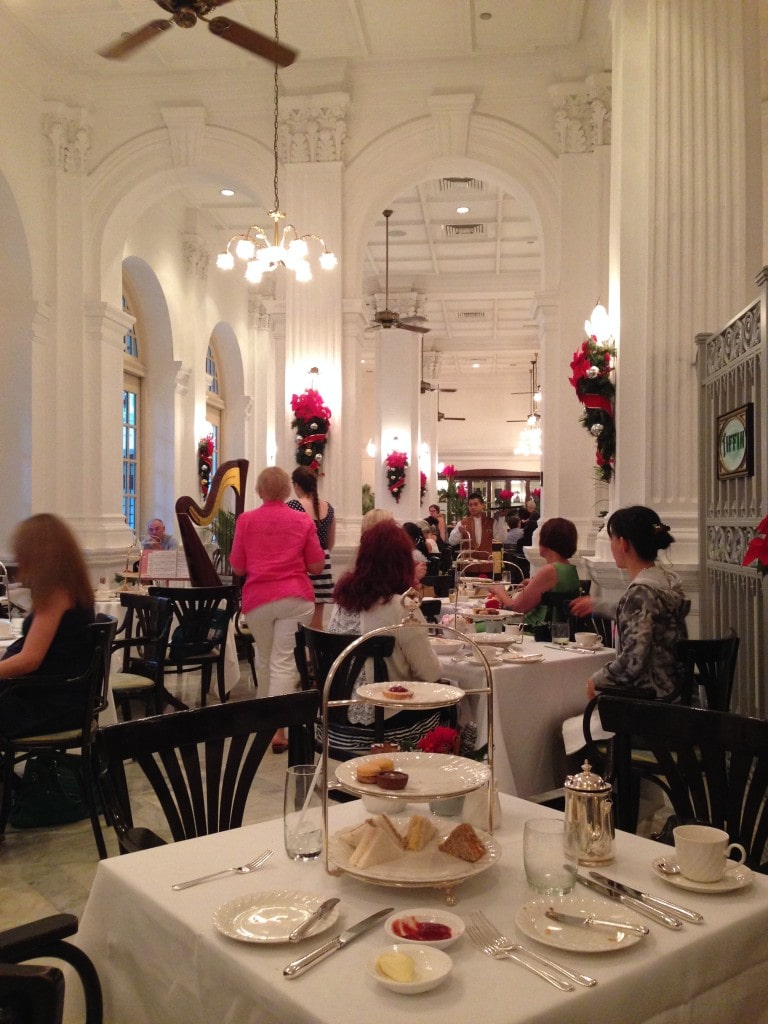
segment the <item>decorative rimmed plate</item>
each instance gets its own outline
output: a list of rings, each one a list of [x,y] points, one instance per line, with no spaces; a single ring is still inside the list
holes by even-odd
[[[398,943],[379,950],[368,963],[368,973],[379,983],[391,991],[403,994],[419,994],[435,988],[445,980],[452,970],[452,961],[449,955],[432,947]],[[404,953],[414,960],[414,979],[408,982],[399,982],[383,974],[377,966],[378,957],[385,953]]]
[[[461,688],[445,684],[413,681],[363,684],[357,688],[356,695],[359,700],[379,706],[390,707],[426,708],[441,707],[457,703],[463,699],[465,694]],[[383,696],[383,691],[394,685],[406,686],[414,696],[404,699],[394,699]]]
[[[522,642],[519,633],[509,633],[499,632],[485,633],[476,633],[470,634],[472,641],[481,646],[487,646],[504,648]]]
[[[433,948],[446,948],[456,942],[465,933],[465,923],[459,916],[443,909],[423,908],[408,909],[394,913],[384,922],[384,929],[394,942],[403,943],[407,945],[420,944]],[[399,921],[401,930],[407,931],[414,921],[420,923],[444,925],[451,930],[451,936],[443,939],[410,938],[406,935],[400,935],[396,929]]]
[[[635,913],[624,906],[610,901],[574,895],[537,898],[527,903],[517,911],[516,920],[517,927],[528,937],[546,945],[559,949],[584,953],[597,953],[610,952],[629,947],[640,941],[643,936],[620,930],[620,923],[643,925],[643,920]],[[564,913],[585,917],[593,914],[603,920],[616,921],[618,930],[614,933],[608,929],[559,923],[546,917],[546,910],[551,907]]]
[[[497,862],[501,855],[501,847],[496,839],[488,833],[474,829],[488,851],[481,859],[472,863],[439,851],[438,846],[457,825],[457,820],[432,818],[439,831],[421,852],[405,852],[398,858],[366,868],[359,868],[348,864],[354,849],[335,834],[331,836],[329,842],[329,860],[352,876],[376,884],[399,887],[419,887],[438,886],[445,887],[456,884],[483,872]],[[404,831],[408,816],[391,818],[395,825]]]
[[[520,613],[507,610],[501,610],[495,614],[482,611],[470,611],[463,613],[474,622],[494,622],[505,621],[514,618],[520,619]]]
[[[653,871],[657,876],[675,887],[689,891],[714,894],[731,892],[748,887],[753,883],[754,875],[751,869],[741,864],[732,863],[726,869],[724,876],[716,882],[701,882],[690,879],[681,874],[671,875],[665,873],[658,867],[659,859],[652,862]],[[668,863],[675,863],[671,858],[665,856],[664,860]]]
[[[490,772],[487,764],[454,755],[417,752],[395,752],[390,755],[394,763],[395,770],[406,772],[410,776],[405,788],[397,791],[397,796],[403,799],[435,799],[469,793],[479,788],[488,780]],[[357,768],[378,755],[366,755],[339,764],[335,771],[337,781],[346,789],[361,796],[380,795],[384,791],[374,783],[362,783],[357,780]]]
[[[523,654],[512,650],[502,653],[499,660],[504,664],[511,665],[522,665],[540,662],[544,660],[544,655],[539,653],[529,654]]]
[[[276,890],[238,897],[223,904],[214,913],[213,922],[218,931],[230,938],[247,943],[286,943],[290,933],[307,919],[323,903],[324,897],[293,890]],[[309,930],[307,937],[319,934],[331,927],[338,918],[338,905]]]

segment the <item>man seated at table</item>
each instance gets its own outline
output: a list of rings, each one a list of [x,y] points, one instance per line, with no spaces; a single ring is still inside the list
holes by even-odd
[[[167,550],[172,550],[178,548],[178,541],[171,535],[166,533],[164,522],[158,518],[153,518],[148,521],[147,526],[147,536],[142,542],[143,549],[152,551]]]

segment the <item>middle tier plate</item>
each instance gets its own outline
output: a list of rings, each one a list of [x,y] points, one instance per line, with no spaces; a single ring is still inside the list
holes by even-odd
[[[449,706],[464,699],[465,693],[460,687],[439,683],[406,681],[402,682],[374,683],[360,685],[355,693],[359,700],[382,707],[432,708]],[[411,697],[391,698],[382,695],[390,686],[406,686]]]
[[[403,800],[415,799],[420,800],[436,799],[468,793],[478,789],[489,780],[490,770],[487,764],[454,755],[446,754],[415,752],[396,752],[388,755],[393,760],[395,770],[407,773],[409,777],[406,787],[392,794]],[[361,796],[379,796],[387,792],[374,783],[362,783],[357,780],[357,767],[373,759],[377,759],[381,755],[368,755],[349,760],[338,765],[335,771],[337,780],[346,790]]]

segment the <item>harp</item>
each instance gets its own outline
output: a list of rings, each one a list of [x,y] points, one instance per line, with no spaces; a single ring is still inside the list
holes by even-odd
[[[237,517],[244,511],[244,497],[249,460],[239,459],[223,463],[213,476],[206,503],[200,508],[191,496],[182,496],[177,499],[175,509],[192,586],[202,587],[221,586],[221,580],[195,528],[209,525],[220,510],[224,493],[228,487],[232,487],[236,495],[234,512]]]

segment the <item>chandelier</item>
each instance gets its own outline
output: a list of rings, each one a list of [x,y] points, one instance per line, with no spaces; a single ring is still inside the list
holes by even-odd
[[[273,222],[271,241],[266,230],[258,225],[251,225],[245,233],[234,235],[227,244],[226,249],[217,256],[217,268],[230,271],[235,265],[235,257],[245,262],[245,277],[250,283],[259,284],[264,275],[281,266],[294,272],[297,281],[303,282],[313,279],[309,259],[309,242],[317,242],[323,248],[318,260],[322,269],[329,270],[337,265],[337,258],[328,248],[320,236],[310,233],[300,235],[292,224],[286,224],[280,231],[280,222],[285,219],[285,213],[280,209],[279,192],[279,174],[278,137],[279,115],[278,66],[276,62],[274,69],[274,106],[273,139],[274,174],[273,178],[274,206],[268,213]],[[279,45],[278,12],[278,0],[274,2],[274,27],[275,43]]]
[[[543,399],[537,376],[537,357],[533,358],[529,372],[530,380],[530,413],[526,421],[526,427],[521,431],[517,445],[512,453],[521,456],[542,456],[541,442],[542,434],[540,424],[541,415],[536,409],[536,405]]]

